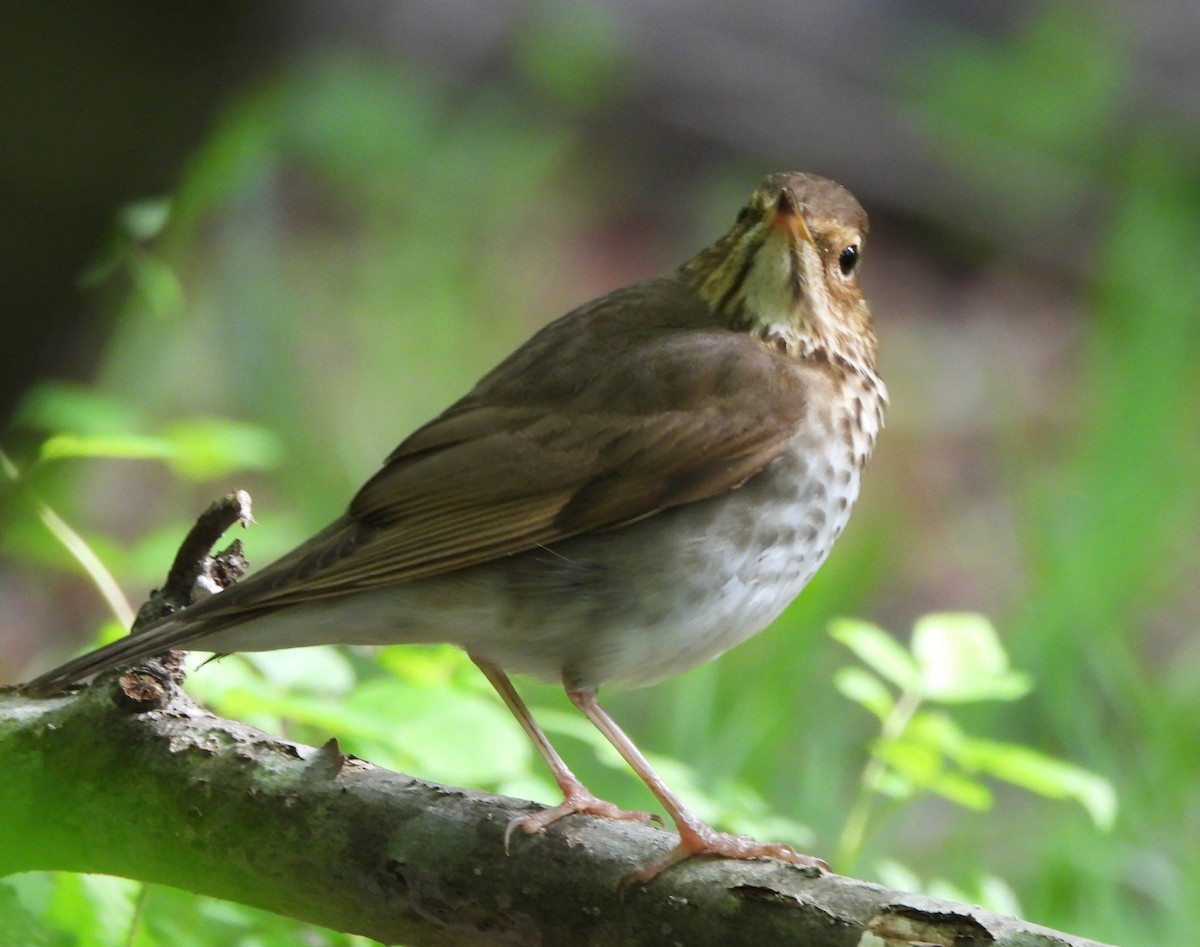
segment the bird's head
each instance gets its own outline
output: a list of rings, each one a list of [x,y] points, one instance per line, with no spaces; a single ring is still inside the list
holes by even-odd
[[[733,329],[751,332],[797,356],[820,349],[871,370],[875,357],[875,341],[870,314],[857,279],[868,225],[866,214],[853,196],[839,184],[810,174],[791,172],[769,175],[743,208],[728,233],[680,267],[680,276],[692,284],[722,322]]]

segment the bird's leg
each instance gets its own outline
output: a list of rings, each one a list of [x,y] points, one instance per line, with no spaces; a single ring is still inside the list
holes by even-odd
[[[550,768],[557,783],[564,796],[564,801],[558,806],[513,819],[506,828],[504,840],[506,852],[512,832],[518,827],[528,834],[535,834],[565,816],[580,813],[640,822],[644,824],[662,820],[645,812],[624,810],[592,794],[572,772],[536,722],[506,674],[498,667],[475,655],[469,656],[493,686],[508,708],[516,718]]]
[[[599,704],[594,690],[576,689],[568,685],[566,689],[568,696],[617,750],[658,799],[674,822],[680,837],[680,843],[665,855],[649,863],[629,877],[629,881],[647,883],[671,866],[695,855],[710,855],[727,858],[744,859],[771,857],[805,867],[829,868],[821,859],[798,853],[789,845],[761,843],[748,836],[739,836],[718,832],[693,814],[669,788],[633,743]]]

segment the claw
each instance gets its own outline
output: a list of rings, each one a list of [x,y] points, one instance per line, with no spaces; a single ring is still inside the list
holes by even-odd
[[[680,843],[667,853],[626,876],[621,883],[621,894],[632,884],[648,884],[675,864],[698,855],[747,860],[761,858],[772,858],[805,868],[829,871],[829,865],[820,858],[799,853],[788,844],[762,843],[748,836],[721,833],[702,823],[690,825],[680,825]]]
[[[526,834],[534,835],[563,818],[575,814],[582,814],[617,820],[632,821],[646,825],[656,822],[660,825],[664,823],[660,816],[641,811],[621,809],[614,804],[598,798],[586,790],[571,792],[558,806],[514,818],[507,824],[504,834],[504,846],[506,854],[510,854],[510,844],[513,833],[519,828]]]
[[[524,822],[526,816],[517,816],[510,820],[506,826],[503,837],[503,844],[505,855],[511,855],[511,851],[510,844],[512,835],[515,829]]]

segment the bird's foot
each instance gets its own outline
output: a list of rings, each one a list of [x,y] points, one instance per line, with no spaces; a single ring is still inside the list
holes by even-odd
[[[563,802],[555,807],[515,818],[508,823],[504,835],[504,846],[507,854],[512,834],[519,828],[526,834],[534,835],[566,816],[576,814],[594,815],[609,819],[631,821],[647,825],[653,823],[662,824],[662,819],[657,815],[641,811],[621,809],[612,803],[598,798],[585,788],[580,786],[567,792]]]
[[[828,872],[829,866],[819,858],[799,853],[788,844],[762,843],[748,836],[722,833],[698,821],[678,824],[680,843],[672,850],[627,876],[622,884],[646,884],[677,863],[698,855],[735,859],[773,858],[799,866]]]

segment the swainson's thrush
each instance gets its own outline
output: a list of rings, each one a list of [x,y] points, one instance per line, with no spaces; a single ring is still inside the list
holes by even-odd
[[[868,219],[842,186],[805,173],[780,173],[766,178],[727,234],[666,277],[631,285],[584,305],[542,329],[449,409],[406,439],[355,496],[346,514],[284,557],[239,584],[31,681],[26,692],[44,695],[103,669],[178,648],[227,653],[323,644],[453,643],[465,649],[498,691],[552,769],[566,800],[514,823],[530,834],[574,812],[646,820],[594,797],[568,769],[531,717],[506,675],[515,671],[557,681],[649,786],[676,824],[681,844],[634,876],[645,882],[682,858],[701,853],[740,858],[772,856],[806,866],[820,862],[786,847],[718,833],[690,813],[596,701],[599,686],[612,682],[646,685],[710,660],[768,625],[808,582],[845,526],[882,421],[886,390],[874,370],[876,342],[857,276]]]

